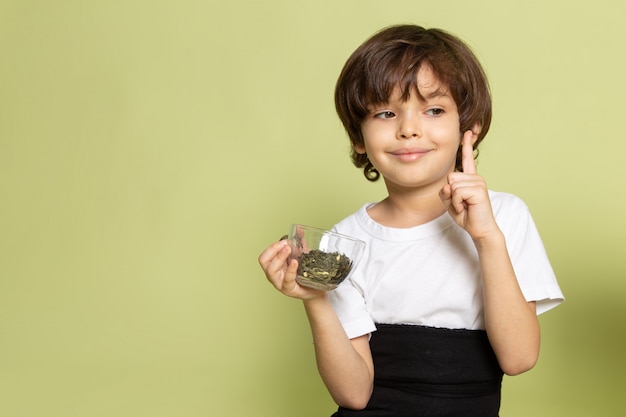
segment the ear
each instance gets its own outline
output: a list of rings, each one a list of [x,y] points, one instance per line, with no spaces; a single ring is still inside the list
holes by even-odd
[[[474,145],[478,139],[478,137],[481,131],[481,124],[480,126],[477,122],[471,129],[472,133],[472,145]]]
[[[364,145],[362,144],[354,144],[353,147],[356,152],[356,153],[361,154],[366,154],[366,150]]]

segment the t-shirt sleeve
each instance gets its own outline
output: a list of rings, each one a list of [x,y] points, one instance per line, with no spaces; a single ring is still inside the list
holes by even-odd
[[[510,212],[500,216],[496,215],[499,224],[505,235],[508,251],[521,289],[527,301],[535,301],[538,315],[559,305],[564,299],[537,228],[526,205],[520,200],[515,197],[511,196],[514,200]]]
[[[363,295],[356,285],[349,278],[333,291],[329,292],[328,295],[338,317],[342,324],[347,335],[350,339],[358,337],[372,332],[376,330],[375,324],[368,311]]]

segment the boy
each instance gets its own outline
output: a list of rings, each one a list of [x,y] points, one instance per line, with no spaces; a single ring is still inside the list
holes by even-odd
[[[381,202],[364,204],[359,211],[334,226],[336,231],[366,241],[366,251],[349,280],[330,293],[300,287],[295,281],[297,262],[285,263],[290,250],[285,241],[274,243],[258,257],[268,280],[283,294],[303,300],[312,331],[319,373],[340,410],[333,416],[498,416],[502,374],[517,375],[533,367],[539,355],[540,333],[537,316],[564,300],[527,207],[516,196],[490,191],[476,171],[473,153],[488,131],[491,119],[491,103],[487,78],[473,53],[461,40],[441,30],[403,24],[384,29],[366,41],[349,57],[336,84],[335,105],[352,144],[352,160],[370,182],[383,178],[389,195]]]

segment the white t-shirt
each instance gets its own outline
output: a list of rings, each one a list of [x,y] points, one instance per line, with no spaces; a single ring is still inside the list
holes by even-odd
[[[402,229],[386,227],[376,223],[366,211],[374,203],[364,204],[359,211],[343,220],[333,228],[338,232],[366,241],[366,248],[349,279],[328,295],[349,338],[354,338],[376,330],[375,323],[396,324],[410,324],[455,329],[484,330],[482,283],[476,248],[469,234],[455,223],[447,213],[432,221],[416,227]],[[537,315],[559,305],[564,298],[547,257],[543,244],[526,205],[515,195],[490,191],[490,196],[496,221],[504,234],[512,263],[523,294],[527,300],[537,302]]]

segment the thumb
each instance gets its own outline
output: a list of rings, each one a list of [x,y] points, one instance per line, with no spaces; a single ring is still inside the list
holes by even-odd
[[[442,188],[439,193],[439,196],[446,208],[448,208],[451,203],[451,201],[452,193],[450,184],[445,184]]]

